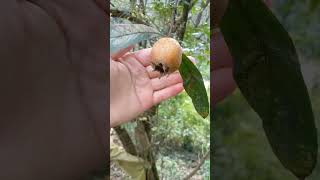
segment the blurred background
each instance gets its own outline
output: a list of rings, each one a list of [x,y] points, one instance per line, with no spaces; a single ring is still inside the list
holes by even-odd
[[[188,95],[184,92],[178,96],[160,104],[159,106],[142,115],[133,122],[112,130],[111,137],[112,142],[127,149],[132,142],[138,151],[143,152],[148,151],[155,163],[152,166],[156,167],[157,175],[159,179],[167,180],[180,179],[186,178],[189,175],[197,168],[201,160],[205,161],[194,173],[191,179],[209,179],[210,171],[209,153],[210,139],[210,122],[208,116],[205,120],[196,112]],[[143,24],[155,28],[163,35],[173,37],[180,41],[186,55],[193,56],[196,60],[196,65],[202,74],[207,90],[209,97],[210,71],[210,11],[210,0],[111,0],[110,11],[111,9],[111,23],[124,23]],[[130,179],[130,177],[120,168],[115,163],[111,163],[110,179]],[[145,149],[140,145],[144,140],[137,130],[139,126],[145,128],[147,135],[151,140],[151,148]],[[155,40],[152,39],[138,44],[135,46],[134,50],[151,47]],[[130,137],[129,141],[126,137]]]
[[[216,106],[213,115],[212,126],[214,155],[212,165],[214,170],[212,178],[219,180],[294,180],[295,178],[292,174],[283,167],[273,153],[268,143],[262,128],[261,120],[251,108],[237,89],[232,95]],[[319,1],[315,0],[304,1],[292,0],[273,0],[272,6],[272,10],[280,21],[289,32],[293,40],[299,55],[300,61],[302,67],[303,75],[309,91],[318,130],[320,136],[320,22],[320,16]],[[318,158],[318,163],[314,172],[307,180],[320,180],[320,158]]]

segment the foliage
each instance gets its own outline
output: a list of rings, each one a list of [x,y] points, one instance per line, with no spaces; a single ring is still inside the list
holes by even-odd
[[[212,179],[231,180],[268,180],[272,179],[277,180],[292,180],[296,178],[290,172],[286,171],[273,153],[269,145],[266,137],[263,131],[261,119],[255,114],[238,90],[223,102],[217,105],[213,113],[214,118],[213,122],[215,127],[213,136],[215,149],[214,154],[215,163],[213,163],[214,174]],[[319,30],[319,11],[310,12],[309,8],[309,4],[304,1],[283,0],[273,1],[272,9],[285,27],[290,33],[298,52],[302,66],[303,74],[306,81],[310,82],[308,88],[318,131],[318,137],[320,137],[319,131],[320,127],[320,95],[319,82],[320,66],[319,62],[320,58],[319,41],[320,37]],[[320,176],[320,163],[318,163],[313,173],[307,180],[318,180]],[[309,67],[303,65],[310,62],[315,71],[311,72]],[[320,161],[318,156],[318,162]]]
[[[159,155],[157,163],[157,168],[158,166],[160,173],[161,171],[161,179],[166,180],[179,179],[183,179],[190,170],[192,169],[196,162],[196,156],[193,154],[187,151],[167,151],[169,152],[164,152],[160,154]],[[209,159],[208,159],[197,173],[196,176],[201,177],[201,179],[207,180],[210,179],[209,171],[210,167],[210,163]]]
[[[168,101],[164,102],[159,106],[158,113],[158,118],[161,119],[157,123],[154,128],[155,134],[155,139],[158,143],[167,144],[171,144],[177,147],[183,147],[191,151],[195,148],[204,151],[208,148],[209,144],[210,123],[209,118],[203,119],[197,114],[192,106],[191,101],[184,92],[173,99]]]
[[[183,80],[183,84],[184,88],[187,93],[191,98],[195,108],[200,115],[204,118],[208,117],[209,111],[209,101],[203,79],[201,74],[192,61],[184,54],[182,54],[182,62],[179,71],[181,75]]]
[[[204,82],[201,74],[191,60],[183,53],[182,56],[182,61],[179,70],[181,74],[183,81],[184,88],[187,93],[191,98],[194,106],[198,113],[204,118],[208,117],[209,111],[209,101],[206,90],[204,86]],[[148,40],[157,35],[162,35],[158,31],[151,27],[147,26],[143,24],[118,24],[113,21],[110,28],[111,29],[110,36],[110,52],[113,53],[123,49],[141,42],[141,41]]]
[[[209,139],[210,135],[210,124],[209,117],[204,119],[194,110],[190,97],[184,92],[176,97],[162,103],[158,107],[156,114],[149,123],[152,123],[152,149],[157,158],[157,166],[160,177],[165,177],[168,179],[179,179],[184,176],[193,167],[188,167],[189,163],[189,156],[193,154],[201,157],[208,151],[210,143]],[[208,96],[210,91],[209,86],[210,77],[209,66],[210,51],[209,48],[209,6],[204,7],[203,2],[199,0],[193,1],[194,3],[187,19],[183,19],[182,13],[186,10],[184,4],[191,0],[180,0],[177,5],[175,0],[153,0],[143,1],[143,5],[137,1],[135,6],[131,6],[133,1],[126,0],[112,1],[111,9],[115,9],[123,12],[122,16],[128,20],[122,20],[118,18],[112,18],[112,21],[130,23],[134,23],[133,21],[142,21],[149,26],[153,27],[160,33],[177,39],[181,39],[181,29],[186,22],[186,27],[183,36],[183,41],[180,41],[186,55],[192,55],[196,60],[196,65],[202,75]],[[202,177],[207,177],[204,179],[209,179],[208,175],[209,171],[209,161],[208,159],[198,173]],[[132,138],[134,136],[134,131],[137,126],[137,123],[130,123],[124,126],[129,132]],[[153,44],[153,40],[142,42],[136,45],[135,50],[142,48],[149,47]],[[137,143],[135,138],[132,140]],[[128,21],[129,17],[132,21]],[[179,159],[175,158],[179,156]]]
[[[261,0],[230,0],[228,8],[221,22],[220,27],[232,55],[236,59],[233,70],[235,80],[242,93],[248,102],[261,118],[263,122],[263,128],[271,146],[275,154],[284,166],[299,178],[304,178],[310,175],[315,167],[317,156],[317,136],[312,109],[306,86],[303,80],[297,55],[291,39],[286,31]],[[241,23],[243,28],[237,29]]]
[[[113,53],[125,48],[130,47],[128,46],[134,45],[144,40],[147,40],[151,38],[156,35],[160,35],[161,34],[154,29],[154,28],[141,24],[117,24],[111,23],[110,32],[110,53]]]

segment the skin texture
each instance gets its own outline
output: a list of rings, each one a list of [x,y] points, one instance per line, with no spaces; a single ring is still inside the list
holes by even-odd
[[[182,78],[178,72],[175,72],[167,76],[160,78],[160,73],[152,69],[151,64],[151,49],[145,49],[131,53],[126,53],[132,48],[128,48],[121,51],[116,54],[112,55],[110,62],[110,84],[111,88],[110,93],[110,126],[113,127],[132,120],[140,114],[157,104],[171,97],[175,96],[183,90]]]
[[[92,172],[104,167],[109,158],[108,152],[107,103],[107,65],[107,44],[106,36],[107,28],[106,4],[101,0],[80,0],[76,2],[69,0],[35,0],[29,1],[21,0],[17,1],[3,0],[0,6],[0,80],[1,84],[0,93],[0,179],[13,180],[19,179],[32,180],[39,178],[49,180],[80,179]]]

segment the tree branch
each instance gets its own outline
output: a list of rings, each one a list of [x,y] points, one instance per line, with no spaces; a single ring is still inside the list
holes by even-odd
[[[196,174],[196,173],[201,167],[204,163],[207,158],[208,158],[210,154],[210,149],[202,158],[196,168],[188,175],[184,178],[182,179],[185,180],[189,180],[192,176]]]
[[[197,16],[196,20],[194,24],[195,27],[198,27],[199,23],[200,24],[203,13],[209,4],[210,2],[210,0],[208,0],[203,4],[201,6],[201,10]]]
[[[158,172],[156,166],[156,160],[152,147],[152,136],[151,132],[152,124],[151,126],[152,118],[156,113],[156,108],[158,107],[154,107],[144,113],[143,117],[148,119],[146,120],[139,120],[137,121],[137,125],[135,129],[135,137],[137,141],[137,146],[138,154],[145,160],[151,164],[151,168],[150,169],[146,169],[147,180],[159,180],[159,177]]]
[[[186,27],[188,19],[188,15],[193,6],[195,5],[196,1],[197,0],[187,0],[183,1],[183,11],[180,19],[178,20],[177,25],[178,29],[177,30],[177,36],[180,41],[183,41],[184,36],[186,29]]]
[[[137,152],[134,144],[127,131],[125,131],[127,130],[119,126],[117,127],[114,128],[114,129],[116,132],[119,138],[122,143],[123,146],[126,151],[127,152],[131,154],[136,156],[137,154]]]
[[[110,9],[110,13],[111,15],[109,16],[114,17],[123,18],[127,19],[132,22],[139,24],[142,24],[149,25],[149,23],[143,20],[138,18],[138,17],[133,16],[130,12],[123,11],[116,9]]]

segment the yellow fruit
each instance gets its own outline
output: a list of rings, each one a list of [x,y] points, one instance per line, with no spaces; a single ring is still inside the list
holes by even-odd
[[[175,39],[171,38],[160,38],[153,46],[151,52],[151,60],[153,67],[155,71],[159,71],[161,75],[169,74],[175,71],[180,67],[182,55],[182,49],[179,43]]]

